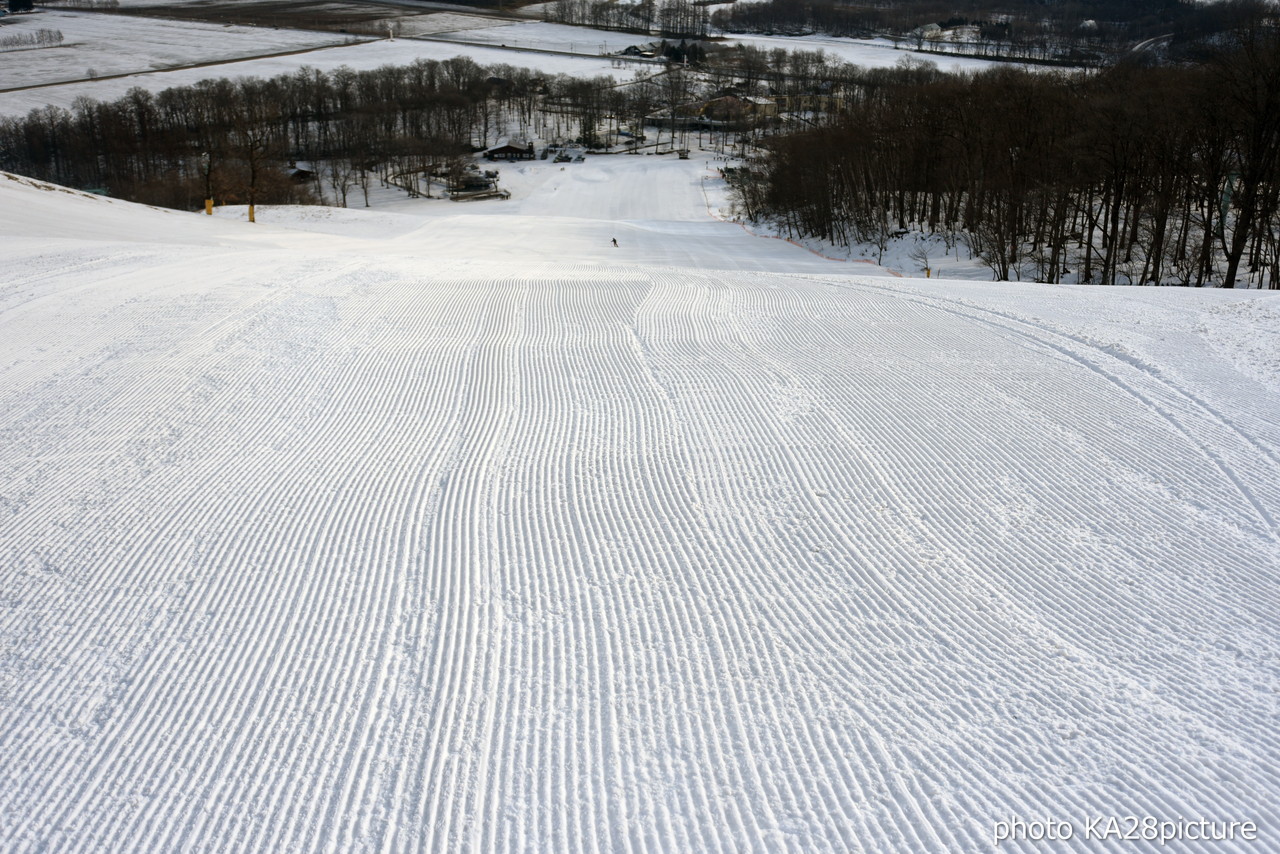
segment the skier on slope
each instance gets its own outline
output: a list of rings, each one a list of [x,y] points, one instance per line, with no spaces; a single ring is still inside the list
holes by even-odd
[[[612,238],[612,244],[614,247],[618,247],[618,243],[616,238]]]

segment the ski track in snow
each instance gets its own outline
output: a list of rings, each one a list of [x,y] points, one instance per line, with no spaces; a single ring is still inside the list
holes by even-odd
[[[630,225],[623,248],[660,230],[679,266],[622,262],[603,247],[618,223],[562,239],[573,252],[556,264],[535,221],[491,220],[526,230],[508,256],[464,257],[457,240],[492,250],[483,218],[439,220],[451,251],[367,240],[361,253],[226,223],[208,243],[13,242],[0,284],[0,842],[5,851],[988,852],[995,820],[1123,815],[1255,820],[1269,836],[1280,817],[1278,519],[1280,443],[1275,395],[1202,346],[1167,365],[1088,324],[1102,311],[1141,313],[1146,290],[1119,306],[1097,290],[884,281],[847,273],[787,272],[797,251],[726,225]],[[1204,295],[1160,291],[1174,320],[1194,317]],[[1001,851],[1089,850],[1086,845],[1005,844]],[[1213,851],[1263,851],[1269,843],[1217,843]],[[1126,852],[1200,850],[1129,841]]]

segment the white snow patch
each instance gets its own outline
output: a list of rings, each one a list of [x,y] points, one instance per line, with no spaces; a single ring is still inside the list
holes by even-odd
[[[986,852],[996,820],[1112,814],[1279,822],[1280,698],[1280,390],[1246,365],[1274,328],[1275,300],[1256,294],[880,278],[719,219],[712,161],[613,155],[578,164],[504,166],[510,201],[462,205],[424,198],[360,211],[262,208],[259,224],[148,209],[19,180],[0,179],[0,848],[7,850],[313,850]]]
[[[262,27],[238,26],[143,17],[48,9],[37,14],[17,16],[2,29],[6,35],[46,28],[62,32],[65,40],[60,45],[36,50],[0,52],[0,89],[40,85],[89,77],[160,70],[175,66],[246,58],[271,53],[342,44],[348,37],[332,33]],[[201,77],[219,76],[216,70],[204,69]]]

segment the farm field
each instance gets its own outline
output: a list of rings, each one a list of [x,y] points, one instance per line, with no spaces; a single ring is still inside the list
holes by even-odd
[[[794,37],[735,34],[724,34],[717,39],[730,44],[744,44],[764,50],[795,50],[822,51],[828,60],[846,62],[869,68],[892,67],[905,58],[933,62],[944,71],[960,71],[979,70],[992,67],[993,61],[895,48],[891,41],[884,39],[859,39],[811,35]],[[472,29],[454,34],[442,33],[442,37],[452,36],[472,44],[497,44],[569,52],[617,52],[632,44],[650,40],[633,34],[551,23],[530,21],[509,23],[503,26]]]
[[[945,72],[979,71],[1009,65],[1009,63],[943,53],[899,48],[888,39],[854,39],[816,35],[792,37],[777,36],[733,35],[735,42],[767,50],[773,49],[822,51],[828,59],[837,60],[869,68],[887,68],[901,63],[904,59],[932,63]],[[1026,66],[1034,70],[1037,66]]]
[[[320,31],[207,23],[174,19],[46,10],[7,27],[6,34],[45,28],[61,29],[67,40],[59,47],[0,52],[0,71],[7,81],[0,92],[0,115],[21,115],[49,104],[69,109],[78,96],[110,102],[137,86],[153,92],[214,77],[269,77],[307,66],[328,72],[343,65],[359,70],[412,63],[416,59],[442,60],[464,55],[483,65],[506,65],[577,76],[611,76],[622,82],[655,68],[651,63],[605,56],[651,39],[638,35],[531,21],[505,20],[457,11],[421,12],[367,4],[362,13],[369,31],[381,36],[380,15],[397,22],[402,36],[393,40]],[[812,37],[731,36],[725,42],[747,44],[764,49],[819,50],[832,59],[873,67],[890,67],[907,58],[927,60],[946,70],[975,70],[991,66],[988,61],[896,50],[886,41]],[[350,7],[332,3],[317,10],[317,23],[355,13]],[[181,14],[200,5],[178,3],[171,8],[159,6],[136,7],[150,15]],[[138,50],[120,51],[120,45],[136,43]],[[128,75],[111,79],[92,79],[116,74]]]
[[[87,80],[55,86],[0,93],[0,115],[25,115],[30,109],[51,105],[70,108],[76,98],[83,96],[105,101],[117,99],[136,86],[155,92],[171,87],[190,85],[211,77],[270,76],[290,73],[303,66],[328,71],[344,66],[359,70],[373,69],[383,65],[407,65],[418,59],[444,60],[464,55],[483,65],[504,64],[556,73],[590,76],[612,75],[630,81],[637,68],[651,69],[650,64],[630,63],[617,67],[609,58],[594,56],[554,56],[535,52],[457,45],[448,42],[398,38],[394,40],[383,39],[289,55],[257,58],[205,67],[143,73],[107,80]]]
[[[45,9],[36,14],[24,16],[3,28],[3,35],[17,35],[42,29],[58,30],[65,38],[57,47],[0,51],[0,88],[13,89],[115,74],[161,70],[170,66],[245,58],[270,53],[341,44],[348,38],[340,34],[300,30],[247,27],[53,9]]]
[[[1273,293],[902,280],[873,265],[835,262],[716,218],[724,190],[708,160],[616,156],[503,167],[509,202],[378,201],[374,209],[264,208],[254,226],[235,208],[213,217],[146,208],[0,175],[0,735],[0,850],[31,851],[985,852],[1001,820],[1107,816],[1256,821],[1261,840],[1213,843],[1213,851],[1266,851],[1280,817],[1280,364]],[[1106,850],[1077,843],[1004,844],[1000,851]],[[1125,851],[1196,851],[1195,845],[1136,842]]]

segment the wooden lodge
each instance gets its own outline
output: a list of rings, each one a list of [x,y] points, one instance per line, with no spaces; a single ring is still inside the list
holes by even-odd
[[[531,160],[535,158],[535,150],[532,141],[516,140],[512,139],[507,142],[484,151],[483,156],[489,161],[500,160],[510,161],[523,160]]]

